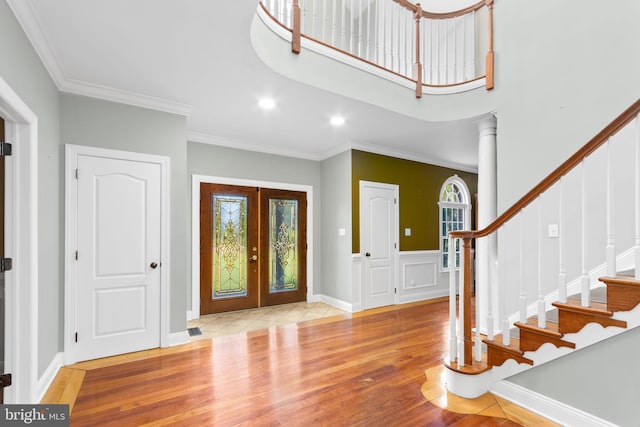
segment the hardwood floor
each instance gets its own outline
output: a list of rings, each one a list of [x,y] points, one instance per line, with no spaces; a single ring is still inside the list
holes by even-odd
[[[63,369],[60,375],[72,378],[76,370],[85,374],[75,376],[77,384],[68,386],[79,390],[71,411],[71,426],[136,426],[141,425],[250,426],[511,426],[519,424],[505,417],[509,415],[499,401],[485,402],[485,413],[499,416],[456,413],[440,407],[447,407],[447,394],[437,394],[438,380],[426,383],[425,370],[440,371],[446,350],[448,302],[405,305],[353,314],[351,318],[324,319],[194,342],[183,346],[153,350],[80,363]],[[459,405],[469,401],[449,395],[449,399]],[[55,393],[51,390],[44,400],[53,403]],[[62,386],[53,384],[52,388],[69,395]],[[510,417],[522,423],[524,418]]]

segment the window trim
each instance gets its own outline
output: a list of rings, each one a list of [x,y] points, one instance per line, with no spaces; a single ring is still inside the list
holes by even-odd
[[[444,254],[442,230],[443,218],[442,212],[444,208],[462,208],[464,217],[462,229],[466,230],[470,228],[471,220],[471,209],[472,211],[471,196],[468,187],[464,181],[456,174],[446,179],[442,185],[439,194],[438,204],[439,216],[438,227],[439,251],[440,253],[439,268],[441,272],[450,272],[450,267],[443,266],[444,258]],[[458,203],[445,201],[442,200],[443,193],[445,189],[450,184],[455,184],[460,190],[463,201],[462,203]],[[459,271],[461,266],[454,267],[454,271]]]

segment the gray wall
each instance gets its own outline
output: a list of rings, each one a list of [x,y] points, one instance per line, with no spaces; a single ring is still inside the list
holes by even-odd
[[[186,328],[186,278],[188,265],[186,254],[188,238],[187,216],[188,190],[186,167],[186,121],[185,117],[86,97],[64,94],[61,97],[62,116],[61,127],[62,143],[89,146],[168,156],[170,160],[170,176],[171,182],[170,193],[171,219],[170,223],[171,265],[170,290],[170,332],[183,332]],[[62,172],[59,181],[60,186],[59,199],[64,197]],[[58,155],[63,156],[63,147],[59,146]]]
[[[61,351],[63,336],[63,276],[62,259],[62,243],[61,226],[63,222],[60,183],[60,170],[62,159],[59,148],[60,140],[60,112],[58,91],[38,57],[6,3],[3,0],[0,4],[0,55],[3,59],[0,63],[0,75],[38,117],[38,254],[39,258],[38,271],[39,278],[38,291],[38,375],[42,374],[57,352]]]
[[[352,246],[351,195],[351,149],[340,154],[327,159],[322,162],[322,215],[323,245],[322,249],[323,279],[322,294],[349,303],[353,303],[353,299],[351,282],[352,274],[351,250]],[[340,228],[345,228],[345,236],[339,236],[338,232]]]
[[[532,3],[521,0],[497,0],[495,4],[495,21],[496,87],[492,94],[498,114],[498,193],[499,212],[506,209],[585,143],[640,96],[640,50],[637,45],[640,38],[640,3],[636,0],[620,0],[611,5],[593,0],[573,0],[567,1],[543,0]]]
[[[576,408],[622,426],[638,426],[637,404],[640,393],[640,384],[637,366],[638,352],[640,348],[640,327],[633,330],[598,343],[586,349],[576,351],[572,356],[557,359],[532,370],[527,371],[510,378],[509,381],[565,403]]]
[[[189,189],[191,185],[191,178],[192,174],[220,177],[255,180],[291,184],[308,185],[313,187],[313,254],[314,272],[313,276],[314,294],[322,293],[323,289],[321,255],[322,240],[321,229],[321,168],[319,162],[269,154],[248,151],[212,145],[189,142],[187,146],[187,169],[189,176]],[[186,277],[190,287],[186,298],[191,302],[191,270]],[[189,200],[189,218],[191,218],[191,204]],[[191,247],[188,248],[189,256]]]

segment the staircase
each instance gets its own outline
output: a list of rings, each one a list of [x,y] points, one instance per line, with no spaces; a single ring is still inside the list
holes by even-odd
[[[449,246],[455,248],[459,238],[463,261],[458,284],[454,274],[450,279],[450,352],[446,360],[448,392],[467,398],[475,398],[488,391],[498,381],[598,342],[640,325],[640,169],[640,100],[638,100],[520,200],[484,229],[451,232]],[[484,269],[489,282],[478,287],[475,303],[475,316],[472,320],[472,240],[487,239],[488,265],[477,265],[476,270]]]
[[[567,334],[574,334],[580,332],[588,323],[597,323],[604,328],[613,326],[627,329],[627,322],[615,318],[616,313],[630,311],[640,303],[640,281],[635,280],[635,271],[619,272],[615,277],[603,277],[599,279],[605,286],[592,289],[590,293],[590,307],[581,306],[581,296],[577,294],[567,298],[567,302],[553,302],[554,309],[546,313],[547,318],[546,327],[540,327],[536,316],[528,318],[526,323],[517,322],[513,323],[516,328],[512,336],[517,338],[511,341],[511,345],[503,345],[502,340],[502,335],[498,335],[492,340],[483,340],[487,347],[487,367],[501,366],[507,359],[513,359],[519,363],[534,365],[533,361],[525,356],[525,352],[535,352],[545,343],[553,344],[556,348],[565,347],[571,349],[576,349],[576,343],[569,338],[565,338]]]

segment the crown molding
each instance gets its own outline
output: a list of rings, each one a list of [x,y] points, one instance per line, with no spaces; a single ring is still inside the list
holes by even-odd
[[[448,162],[440,160],[435,160],[429,157],[417,155],[401,151],[375,145],[359,143],[352,143],[350,148],[354,149],[387,156],[433,165],[477,174],[479,169],[472,167],[452,162]]]
[[[200,143],[244,150],[289,157],[298,158],[306,160],[320,161],[324,159],[319,156],[298,150],[284,150],[254,142],[212,135],[204,133],[187,131],[187,141],[190,142]]]
[[[140,107],[169,113],[188,117],[191,112],[191,106],[158,98],[99,85],[71,79],[67,79],[59,89],[63,92],[95,98]]]
[[[188,116],[192,110],[190,106],[171,101],[149,96],[85,82],[79,80],[71,79],[65,74],[55,53],[47,38],[40,21],[33,7],[31,0],[6,0],[9,6],[47,71],[59,91],[145,108],[151,109],[184,116]]]

